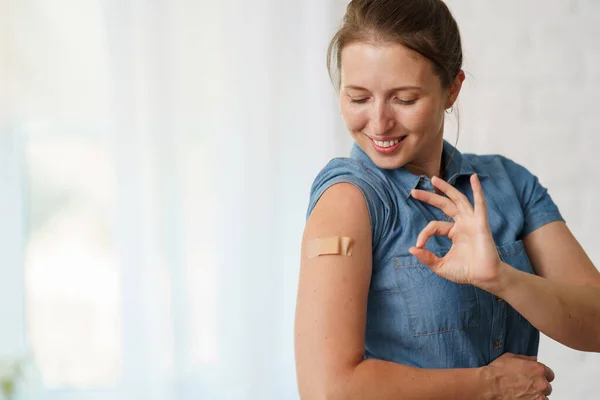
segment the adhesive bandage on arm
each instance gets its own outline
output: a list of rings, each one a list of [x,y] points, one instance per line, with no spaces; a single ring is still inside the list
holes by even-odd
[[[313,239],[307,242],[306,254],[308,258],[313,258],[325,255],[334,255],[351,256],[353,251],[354,243],[353,238],[348,237],[333,236],[335,237],[317,238]]]

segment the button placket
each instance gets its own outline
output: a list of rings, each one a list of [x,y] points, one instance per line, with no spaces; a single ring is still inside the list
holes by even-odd
[[[504,351],[504,342],[506,331],[506,323],[507,311],[506,304],[501,298],[498,302],[499,297],[494,295],[495,300],[492,304],[493,310],[493,316],[491,330],[491,341],[490,345],[491,359],[495,359],[500,354]]]
[[[432,193],[435,193],[435,189],[432,184],[430,180],[423,176],[420,176],[420,177],[417,184],[417,188],[423,190],[425,190]],[[443,220],[447,222],[453,222],[453,219],[447,215],[441,210],[433,206],[430,206],[434,208],[435,208],[436,212],[438,215],[438,220]]]

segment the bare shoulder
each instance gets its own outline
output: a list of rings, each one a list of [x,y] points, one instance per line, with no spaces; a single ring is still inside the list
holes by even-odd
[[[335,385],[344,372],[350,372],[364,357],[364,335],[366,320],[366,305],[372,265],[372,236],[369,215],[365,199],[357,187],[349,183],[338,183],[327,189],[320,198],[307,221],[302,241],[302,251],[295,320],[295,347],[297,378],[301,395],[311,396]],[[308,243],[314,239],[334,236],[352,237],[354,244],[354,250],[351,256],[331,255],[308,258],[304,252]]]
[[[368,209],[362,192],[353,184],[344,182],[333,185],[325,191],[315,206],[307,222],[304,234],[305,238],[313,233],[324,234],[330,233],[339,234],[341,228],[350,233],[364,230],[365,226],[369,228],[370,235],[370,228]],[[326,231],[330,227],[330,232]]]

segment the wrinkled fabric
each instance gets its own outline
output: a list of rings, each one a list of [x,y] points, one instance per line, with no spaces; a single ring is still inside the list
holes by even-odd
[[[375,358],[423,368],[464,368],[485,366],[505,352],[537,356],[539,341],[539,331],[502,299],[471,285],[453,283],[437,275],[407,251],[415,244],[418,235],[429,222],[434,220],[451,221],[441,210],[411,197],[410,192],[412,188],[434,191],[431,181],[425,176],[414,175],[405,169],[386,170],[378,168],[355,143],[349,158],[333,158],[317,175],[311,188],[307,219],[323,192],[336,183],[351,183],[361,191],[367,203],[372,230],[373,255],[372,274],[368,298],[365,346],[365,358]],[[501,155],[462,154],[444,139],[442,166],[450,161],[443,178],[468,197],[473,205],[473,195],[469,180],[471,174],[478,173],[485,196],[490,227],[501,259],[512,267],[531,274],[535,273],[521,241],[528,233],[552,221],[564,220],[545,187],[524,167]],[[447,237],[432,236],[425,247],[440,257],[446,254],[453,242]]]

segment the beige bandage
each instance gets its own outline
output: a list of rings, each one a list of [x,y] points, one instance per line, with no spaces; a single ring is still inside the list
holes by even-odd
[[[313,258],[324,255],[336,255],[351,256],[353,251],[354,244],[352,238],[335,236],[336,237],[316,238],[308,242],[306,252],[308,258]]]

